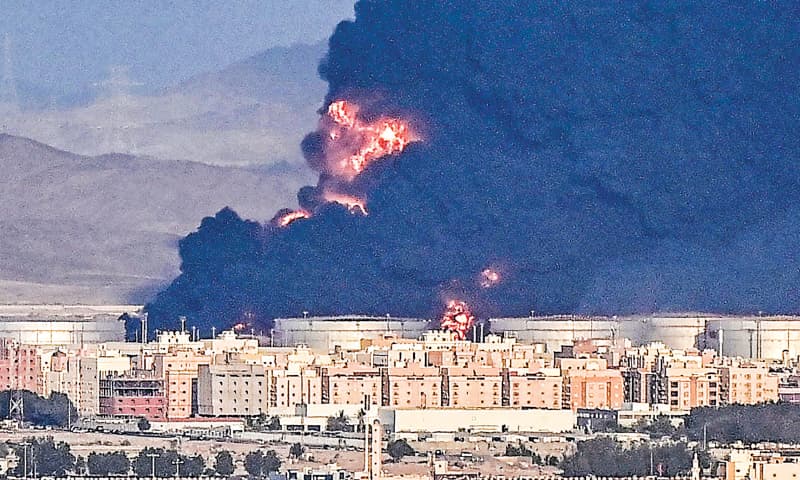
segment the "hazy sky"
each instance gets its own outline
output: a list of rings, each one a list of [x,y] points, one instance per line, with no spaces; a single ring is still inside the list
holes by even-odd
[[[135,1],[109,2],[97,0],[64,1],[44,0],[4,0],[0,17],[0,37],[9,32],[13,43],[14,74],[17,82],[31,88],[42,88],[56,94],[65,94],[83,89],[105,77],[110,65],[129,65],[132,79],[144,84],[145,89],[155,89],[175,83],[197,73],[216,69],[269,47],[294,43],[313,43],[328,37],[338,22],[353,15],[353,0],[288,0],[236,1],[214,0],[177,1]]]

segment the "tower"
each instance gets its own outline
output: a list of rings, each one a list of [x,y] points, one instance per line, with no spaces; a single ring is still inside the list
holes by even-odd
[[[380,420],[376,419],[367,424],[364,434],[364,465],[363,480],[377,480],[383,478],[382,467],[382,440],[383,434]]]

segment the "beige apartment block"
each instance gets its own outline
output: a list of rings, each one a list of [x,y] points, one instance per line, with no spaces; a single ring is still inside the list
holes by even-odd
[[[527,407],[547,409],[562,409],[563,379],[557,369],[545,369],[532,373],[527,373],[511,371],[508,378],[510,402],[510,407]]]
[[[240,364],[219,364],[217,365],[200,365],[198,369],[197,391],[198,409],[198,414],[205,416],[255,416],[269,412],[269,388],[272,378],[272,371],[260,365]]]
[[[719,368],[720,384],[720,402],[727,404],[753,404],[778,401],[778,391],[779,377],[775,374],[771,374],[767,366],[763,364],[744,364],[736,366],[723,366]]]
[[[370,405],[381,405],[381,372],[379,368],[363,365],[349,365],[340,367],[324,367],[320,369],[322,393],[322,403],[355,405],[363,404],[365,396],[369,398]]]
[[[315,368],[299,368],[291,365],[286,368],[277,368],[272,371],[272,380],[269,395],[269,406],[277,408],[294,408],[298,405],[321,403],[322,393],[321,379]]]
[[[198,370],[201,365],[207,365],[211,363],[211,357],[186,346],[181,345],[172,348],[165,352],[156,353],[153,358],[154,372],[156,376],[164,379],[167,406],[166,413],[167,418],[189,418],[192,413],[192,384],[198,377]]]
[[[446,383],[445,390],[449,395],[448,402],[443,402],[443,405],[462,408],[485,408],[502,406],[502,380],[501,369],[488,367],[472,366],[474,367],[450,367],[443,370],[443,379]]]
[[[563,408],[568,408],[574,411],[580,408],[613,409],[617,410],[621,409],[624,399],[623,379],[620,370],[598,369],[574,369],[563,371],[564,390],[563,395]]]
[[[429,408],[442,406],[442,387],[443,377],[440,369],[435,367],[426,367],[419,364],[410,364],[404,367],[386,369],[385,386],[384,391],[389,396],[384,395],[383,405],[404,408]]]

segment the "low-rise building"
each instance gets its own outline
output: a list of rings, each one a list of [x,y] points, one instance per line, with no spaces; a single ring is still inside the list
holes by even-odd
[[[103,415],[145,417],[149,420],[158,420],[166,417],[166,402],[163,379],[155,377],[149,372],[131,372],[130,374],[120,375],[110,374],[100,380],[99,397],[99,413]]]

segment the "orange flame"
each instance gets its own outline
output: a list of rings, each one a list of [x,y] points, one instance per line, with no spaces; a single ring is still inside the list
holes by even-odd
[[[457,339],[464,340],[469,329],[473,325],[475,318],[464,301],[456,300],[451,300],[448,303],[440,323],[442,329],[455,333]]]
[[[481,271],[479,284],[483,288],[490,288],[498,284],[502,279],[502,278],[499,272],[491,268],[487,268]]]
[[[291,211],[287,213],[282,216],[277,220],[277,224],[281,227],[286,227],[293,222],[299,219],[305,219],[311,217],[311,213],[305,210],[297,210]]]
[[[371,163],[375,160],[385,156],[401,152],[409,143],[418,140],[410,130],[406,122],[399,119],[385,118],[369,123],[362,122],[357,117],[359,106],[345,100],[339,100],[330,104],[328,108],[328,116],[339,128],[330,129],[329,136],[332,142],[345,138],[353,138],[357,146],[354,153],[346,154],[339,162],[339,166],[344,170],[344,176],[351,178],[359,174]]]
[[[366,206],[366,200],[350,195],[327,191],[323,195],[324,201],[331,203],[338,203],[344,206],[346,206],[351,213],[360,213],[364,215],[369,215]]]

